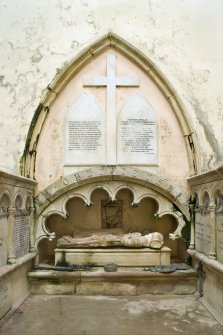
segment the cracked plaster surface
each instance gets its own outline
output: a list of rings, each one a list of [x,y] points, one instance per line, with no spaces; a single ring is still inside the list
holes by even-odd
[[[223,142],[222,136],[223,126],[222,110],[223,38],[221,32],[223,28],[222,11],[222,3],[218,0],[212,2],[200,0],[196,1],[190,0],[185,1],[177,0],[142,0],[138,2],[131,0],[114,0],[107,2],[101,0],[85,1],[58,0],[31,2],[27,0],[15,1],[0,0],[0,56],[1,60],[0,69],[1,123],[2,124],[0,138],[5,145],[0,147],[1,168],[14,172],[18,171],[19,161],[24,148],[26,135],[35,110],[40,101],[42,93],[65,62],[69,61],[82,50],[98,38],[108,32],[113,31],[132,44],[153,61],[173,85],[189,113],[200,144],[200,153],[202,157],[202,170],[210,168],[210,158],[213,166],[222,162]]]

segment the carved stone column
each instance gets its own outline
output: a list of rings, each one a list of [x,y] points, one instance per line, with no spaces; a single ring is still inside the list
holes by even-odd
[[[189,249],[195,249],[195,206],[194,204],[190,204],[189,206],[190,210],[191,227],[190,236],[190,242]]]
[[[13,238],[14,220],[14,215],[16,211],[16,209],[14,208],[8,208],[8,243],[8,262],[9,264],[13,264],[17,261],[16,260],[13,249]]]
[[[30,210],[29,224],[30,228],[30,252],[34,252],[35,251],[34,242],[35,242],[34,239],[34,219],[35,207],[31,207]]]
[[[216,205],[214,203],[210,203],[208,208],[209,208],[210,213],[210,217],[211,235],[211,243],[210,247],[209,258],[214,259],[216,259],[216,214],[215,216]]]

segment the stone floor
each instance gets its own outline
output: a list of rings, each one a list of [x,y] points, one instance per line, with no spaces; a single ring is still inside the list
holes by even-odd
[[[178,335],[182,334],[187,335],[223,335],[223,329],[207,311],[194,295],[186,296],[151,295],[132,297],[79,296],[54,296],[34,295],[29,297],[11,317],[4,322],[0,331],[0,335],[91,335],[158,335]]]

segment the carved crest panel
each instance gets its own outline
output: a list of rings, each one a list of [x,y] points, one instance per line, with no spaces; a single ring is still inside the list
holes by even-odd
[[[119,200],[111,202],[111,201],[106,200],[102,200],[101,203],[101,227],[106,229],[119,228],[123,228],[123,200]]]

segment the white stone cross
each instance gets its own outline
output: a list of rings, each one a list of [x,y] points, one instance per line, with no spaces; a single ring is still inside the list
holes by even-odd
[[[107,111],[106,115],[107,123],[107,134],[109,131],[109,136],[107,136],[107,165],[116,165],[116,104],[116,87],[139,87],[139,79],[135,77],[129,76],[124,77],[120,76],[121,77],[116,77],[116,54],[109,54],[107,57],[107,76],[85,77],[82,82],[84,86],[97,86],[95,87],[102,86],[107,87]]]

